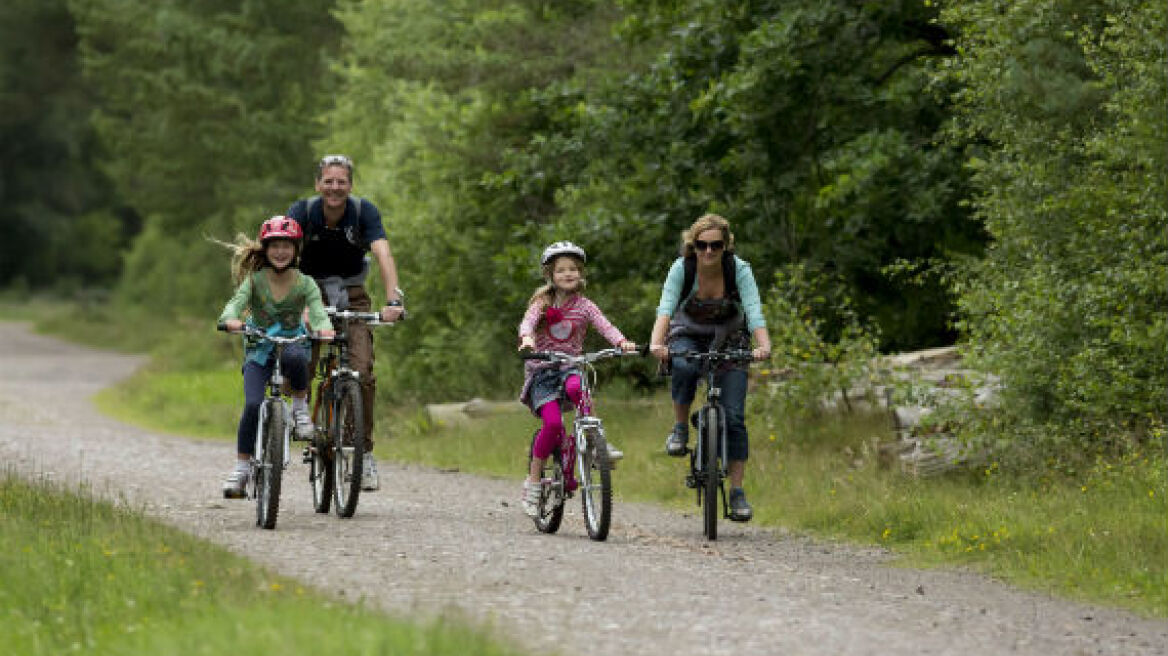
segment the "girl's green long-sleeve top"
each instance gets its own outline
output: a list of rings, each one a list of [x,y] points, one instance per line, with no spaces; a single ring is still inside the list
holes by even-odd
[[[296,279],[284,298],[276,300],[273,296],[266,271],[262,269],[247,276],[239,286],[220,314],[219,321],[242,318],[245,310],[249,311],[248,323],[273,335],[294,336],[303,332],[302,316],[304,309],[308,308],[308,324],[314,332],[334,329],[323,305],[319,288],[313,279],[296,270]],[[247,344],[247,358],[261,364],[267,361],[271,351],[271,343],[264,342],[260,344]]]

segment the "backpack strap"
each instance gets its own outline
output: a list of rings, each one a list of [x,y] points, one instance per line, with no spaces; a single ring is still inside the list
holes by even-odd
[[[725,298],[736,301],[740,301],[736,279],[737,270],[734,253],[727,251],[723,253],[721,261],[725,288]],[[678,307],[688,298],[696,282],[696,256],[685,256],[683,261],[684,275],[681,292],[679,296]]]

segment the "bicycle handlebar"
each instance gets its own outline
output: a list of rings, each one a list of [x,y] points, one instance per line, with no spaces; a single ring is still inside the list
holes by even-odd
[[[393,325],[397,322],[383,322],[380,318],[380,313],[376,312],[363,312],[348,310],[338,310],[334,307],[328,305],[325,309],[330,319],[354,320],[363,322],[371,326]],[[408,316],[407,312],[403,310],[398,320],[405,320]]]
[[[647,352],[647,346],[630,352],[626,352],[618,348],[611,348],[589,353],[576,355],[555,351],[520,351],[520,357],[524,360],[539,360],[571,365],[580,364],[586,364],[613,357],[644,356]]]
[[[694,361],[707,361],[712,363],[719,362],[750,362],[754,360],[753,352],[749,350],[739,349],[733,349],[729,350],[704,352],[702,351],[669,351],[669,357],[680,357]]]
[[[255,327],[245,324],[241,330],[229,330],[225,323],[219,322],[216,327],[218,331],[230,333],[241,334],[251,337],[272,342],[278,344],[290,344],[302,342],[312,339],[322,339],[310,333],[305,333],[291,337],[271,335]]]

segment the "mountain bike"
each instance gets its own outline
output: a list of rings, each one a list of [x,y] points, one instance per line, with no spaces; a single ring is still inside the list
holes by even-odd
[[[254,326],[246,325],[239,331],[230,331],[221,322],[217,327],[219,331],[241,333],[252,339],[271,342],[275,347],[273,372],[269,378],[264,399],[260,405],[256,437],[255,452],[251,459],[247,490],[249,498],[257,499],[257,525],[265,529],[274,529],[277,522],[283,469],[289,464],[290,442],[293,424],[290,400],[283,392],[284,378],[281,367],[281,356],[287,345],[305,343],[311,338],[308,334],[286,337],[270,335]]]
[[[337,334],[327,342],[327,351],[318,359],[318,380],[314,396],[312,415],[316,431],[303,452],[304,462],[309,465],[309,480],[312,490],[314,509],[319,513],[328,513],[333,503],[338,517],[349,518],[355,513],[361,489],[365,443],[364,435],[365,413],[373,410],[364,408],[358,372],[350,366],[348,335],[350,322],[361,322],[373,326],[394,324],[381,322],[378,312],[339,311],[332,307],[325,307]]]
[[[685,478],[686,487],[697,490],[697,504],[703,508],[703,533],[710,540],[716,540],[719,502],[720,497],[723,518],[729,518],[729,506],[724,484],[728,469],[725,410],[721,403],[721,388],[717,381],[719,364],[735,364],[753,361],[753,353],[748,350],[731,350],[702,352],[696,351],[670,352],[670,357],[681,357],[699,364],[701,374],[706,378],[706,400],[703,406],[691,414],[691,423],[697,430],[698,436],[695,449],[690,451],[690,469]]]
[[[581,402],[573,420],[571,436],[555,449],[544,465],[541,475],[541,489],[537,515],[533,519],[538,530],[544,533],[555,533],[560,527],[564,511],[564,503],[574,493],[566,488],[567,477],[578,467],[583,514],[588,534],[592,540],[602,541],[607,538],[610,525],[612,506],[611,463],[602,420],[592,413],[592,394],[596,381],[596,373],[593,363],[604,359],[639,354],[635,352],[626,353],[616,347],[576,356],[559,352],[521,352],[522,359],[549,361],[567,369],[578,369],[581,374]]]

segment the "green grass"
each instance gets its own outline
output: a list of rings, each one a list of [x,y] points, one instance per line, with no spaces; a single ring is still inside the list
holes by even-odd
[[[32,656],[71,653],[110,654],[227,654],[247,651],[290,656],[328,654],[517,654],[455,617],[419,624],[398,620],[359,605],[351,605],[264,570],[245,559],[142,516],[138,511],[87,499],[81,490],[69,491],[43,483],[30,484],[9,474],[0,477],[0,560],[0,624],[0,653]]]

